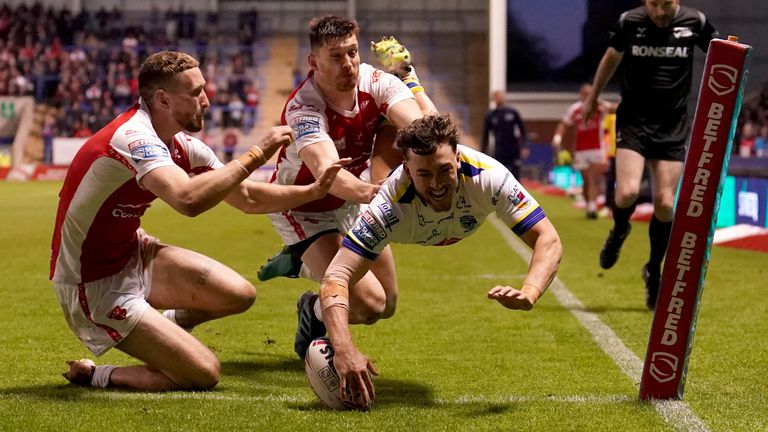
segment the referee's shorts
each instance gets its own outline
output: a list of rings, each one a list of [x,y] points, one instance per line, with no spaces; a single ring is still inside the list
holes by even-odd
[[[649,118],[627,113],[617,113],[617,135],[616,142],[617,148],[622,148],[634,151],[651,160],[684,161],[687,149],[688,138],[690,131],[690,123],[687,111],[658,118]]]

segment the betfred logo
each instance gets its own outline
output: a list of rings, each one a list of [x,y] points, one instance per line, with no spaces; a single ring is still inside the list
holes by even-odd
[[[678,368],[679,361],[676,356],[665,352],[653,352],[651,359],[651,364],[649,370],[651,376],[659,382],[662,383],[670,381],[676,377]]]
[[[736,89],[736,80],[739,72],[734,68],[728,65],[722,64],[714,64],[710,69],[710,74],[708,80],[708,86],[717,96],[723,96],[732,92]]]

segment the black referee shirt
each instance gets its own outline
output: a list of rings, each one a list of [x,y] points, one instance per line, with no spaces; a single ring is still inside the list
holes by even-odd
[[[659,28],[651,20],[645,7],[641,6],[623,13],[609,34],[609,46],[624,54],[622,59],[621,104],[622,112],[635,113],[642,117],[660,117],[686,110],[692,79],[692,68],[694,47],[698,46],[706,52],[710,40],[719,35],[702,12],[692,8],[680,6],[677,16],[667,28]]]

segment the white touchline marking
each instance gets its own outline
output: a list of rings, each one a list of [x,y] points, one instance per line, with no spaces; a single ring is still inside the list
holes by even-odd
[[[587,329],[600,348],[617,364],[623,373],[631,379],[638,387],[642,374],[642,360],[626,347],[614,331],[600,320],[597,314],[588,311],[582,303],[569,291],[567,287],[557,276],[552,283],[549,289],[562,306],[569,310],[579,323]],[[661,414],[665,421],[677,429],[684,431],[696,431],[703,432],[708,431],[706,424],[700,419],[695,414],[684,402],[676,400],[652,400],[656,410]],[[495,216],[488,217],[500,233],[512,250],[527,262],[530,262],[532,254],[528,247],[512,233],[510,229]]]
[[[313,403],[318,401],[313,397],[299,397],[283,395],[272,395],[256,396],[233,393],[227,389],[227,393],[215,391],[207,392],[176,391],[155,393],[111,391],[90,391],[77,395],[77,399],[125,401],[134,400],[150,401],[173,400],[202,400],[232,402],[267,402],[290,403]],[[531,396],[503,395],[491,397],[472,395],[460,395],[452,398],[440,397],[435,398],[428,402],[438,405],[459,405],[491,403],[493,404],[512,403],[551,402],[570,404],[611,404],[628,402],[634,399],[628,395],[571,395],[549,396]],[[33,399],[39,396],[33,395],[28,396],[21,394],[4,394],[0,399],[21,399],[28,398]]]

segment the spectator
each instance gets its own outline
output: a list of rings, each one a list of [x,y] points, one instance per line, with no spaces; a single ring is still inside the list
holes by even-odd
[[[757,157],[768,157],[768,123],[761,126],[759,135],[755,138],[755,152]]]
[[[755,127],[753,123],[747,120],[743,125],[741,137],[739,141],[739,156],[744,158],[754,156],[755,144],[756,138]]]
[[[223,151],[224,157],[222,161],[225,163],[227,163],[233,159],[233,155],[238,143],[238,134],[236,128],[226,128],[225,131],[222,143],[223,145]]]
[[[491,96],[497,107],[486,114],[483,134],[481,151],[489,155],[506,166],[516,179],[520,179],[520,167],[523,159],[527,158],[528,154],[525,125],[517,110],[507,105],[505,92],[501,90],[495,90]],[[494,142],[493,152],[489,151],[489,134],[493,134]]]

